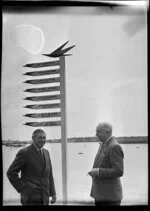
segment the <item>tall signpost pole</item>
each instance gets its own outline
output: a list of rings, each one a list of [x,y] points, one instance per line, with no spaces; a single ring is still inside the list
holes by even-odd
[[[55,92],[60,91],[60,94],[50,95],[31,96],[24,98],[24,100],[35,101],[33,102],[58,100],[61,102],[59,103],[33,104],[24,106],[25,108],[36,109],[48,109],[59,108],[62,110],[59,112],[29,113],[24,115],[25,117],[34,118],[44,118],[59,117],[62,119],[60,120],[54,121],[26,122],[24,125],[35,127],[60,126],[61,126],[61,140],[62,162],[62,178],[63,200],[63,205],[67,204],[67,129],[66,106],[66,86],[65,63],[65,56],[72,55],[70,54],[64,54],[68,51],[74,47],[75,45],[62,50],[62,49],[68,42],[68,41],[65,43],[50,54],[41,54],[50,57],[54,57],[59,59],[56,61],[50,61],[46,62],[34,63],[24,65],[24,67],[33,68],[43,68],[48,67],[59,66],[59,68],[50,69],[26,72],[24,75],[32,77],[33,76],[38,77],[36,76],[53,75],[60,75],[57,77],[43,78],[39,79],[27,80],[23,83],[26,83],[31,85],[48,84],[48,86],[46,87],[38,87],[36,88],[34,87],[24,90],[25,92],[36,93]],[[49,86],[49,84],[53,84],[54,83],[60,84],[60,86],[58,85]]]
[[[65,66],[65,57],[63,56],[61,57],[60,58],[60,69],[61,73],[60,76],[60,80],[61,98],[61,142],[62,160],[62,178],[63,196],[63,204],[67,204],[67,126],[66,109],[66,83]]]

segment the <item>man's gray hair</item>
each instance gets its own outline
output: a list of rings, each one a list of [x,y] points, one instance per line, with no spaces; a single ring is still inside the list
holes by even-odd
[[[111,134],[112,134],[112,125],[108,122],[102,122],[98,124],[97,128],[100,129],[101,129]]]
[[[42,129],[37,129],[33,131],[32,136],[33,137],[40,133],[44,133],[46,132]]]

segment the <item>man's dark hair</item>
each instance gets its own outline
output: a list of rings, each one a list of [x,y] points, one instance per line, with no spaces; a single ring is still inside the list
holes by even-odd
[[[46,132],[42,129],[37,129],[33,131],[32,136],[33,137],[37,135],[39,133],[44,133]]]

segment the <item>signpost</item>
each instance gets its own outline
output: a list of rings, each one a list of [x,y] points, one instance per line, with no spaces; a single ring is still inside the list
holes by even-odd
[[[37,71],[27,72],[24,74],[23,75],[35,76],[46,75],[56,74],[60,74],[60,69],[50,69],[52,70],[47,70]]]
[[[53,100],[59,100],[60,98],[60,94],[58,95],[52,95],[38,96],[28,97],[24,98],[25,100],[36,101],[40,101]]]
[[[62,142],[61,146],[62,156],[62,172],[63,190],[63,198],[64,204],[67,204],[67,126],[66,109],[66,86],[65,69],[65,57],[60,57],[60,61],[61,71],[60,77],[61,95],[61,134]]]
[[[35,84],[39,84],[50,83],[55,83],[60,82],[60,77],[57,77],[53,78],[49,78],[41,79],[31,80],[27,80],[23,83]]]
[[[38,63],[33,63],[24,65],[24,67],[37,68],[45,67],[49,66],[47,67],[51,66],[55,66],[59,65],[59,60],[55,60],[57,61],[44,62]]]
[[[41,127],[54,126],[60,126],[61,125],[61,121],[53,121],[49,122],[28,122],[23,125],[26,125],[34,127]]]
[[[38,93],[44,92],[47,92],[60,91],[60,86],[51,86],[51,87],[37,88],[27,89],[23,91],[27,92]]]
[[[30,114],[26,114],[23,116],[34,118],[41,118],[54,117],[60,117],[61,115],[61,113],[59,112],[55,112],[51,113],[36,113]]]
[[[33,68],[39,68],[53,66],[59,66],[59,68],[46,70],[31,71],[24,74],[22,75],[31,76],[35,76],[52,75],[56,75],[57,73],[57,77],[49,78],[43,78],[39,79],[27,80],[24,83],[32,85],[59,83],[61,84],[59,85],[52,86],[33,88],[35,87],[29,88],[24,90],[24,92],[34,93],[55,92],[60,92],[60,94],[53,95],[31,96],[24,98],[24,100],[35,101],[51,101],[55,100],[60,101],[56,103],[38,104],[27,105],[23,108],[28,108],[36,110],[41,109],[52,109],[59,108],[60,112],[35,113],[33,113],[25,114],[24,116],[28,118],[56,118],[58,117],[62,120],[58,121],[53,121],[31,122],[27,122],[23,125],[34,127],[62,126],[61,127],[61,140],[62,162],[62,176],[63,198],[63,204],[67,204],[67,133],[66,102],[66,87],[65,64],[65,56],[68,56],[72,54],[64,54],[68,51],[74,47],[75,45],[68,48],[62,50],[62,49],[68,42],[68,41],[65,43],[50,54],[41,54],[50,57],[54,57],[58,58],[58,60],[38,63],[33,63],[24,65],[24,67]],[[59,78],[58,76],[59,73]]]
[[[56,108],[60,108],[60,103],[54,103],[50,104],[40,104],[28,105],[24,106],[24,108],[37,109],[46,109],[51,108],[52,109]]]

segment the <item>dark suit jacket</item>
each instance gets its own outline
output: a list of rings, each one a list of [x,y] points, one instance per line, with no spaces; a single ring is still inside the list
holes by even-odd
[[[45,165],[43,166],[39,155],[38,152],[35,147],[31,144],[31,145],[20,150],[18,152],[14,160],[10,166],[7,172],[7,175],[10,182],[14,187],[21,195],[21,203],[24,204],[28,204],[31,200],[37,201],[41,196],[41,194],[45,205],[49,205],[49,197],[53,195],[56,195],[51,162],[50,155],[48,151],[49,150],[43,149],[43,152],[45,160]],[[19,175],[20,171],[21,173],[20,178]]]
[[[122,200],[122,187],[121,183],[120,178],[123,174],[124,170],[124,166],[123,162],[124,154],[122,149],[120,145],[115,138],[112,137],[98,152],[95,158],[93,168],[99,168],[99,176],[93,177],[92,179],[91,198],[92,196],[95,200],[102,201],[118,201]]]

